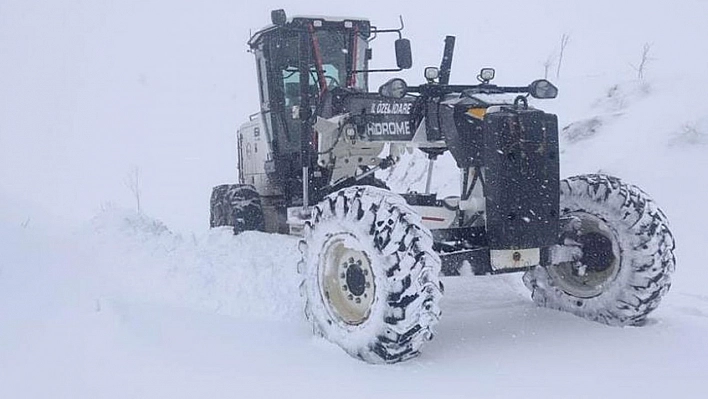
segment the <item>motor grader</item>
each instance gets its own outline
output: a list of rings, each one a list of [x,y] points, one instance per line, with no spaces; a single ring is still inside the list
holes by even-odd
[[[371,363],[392,363],[413,358],[433,335],[433,330],[441,315],[439,304],[443,291],[440,276],[479,275],[521,272],[535,303],[611,325],[641,325],[668,290],[674,265],[674,243],[665,215],[643,191],[612,176],[592,174],[560,179],[558,118],[531,105],[537,99],[555,98],[559,90],[544,78],[523,86],[494,85],[494,69],[482,68],[473,84],[449,84],[455,40],[451,35],[445,38],[441,66],[424,69],[425,82],[416,86],[394,77],[373,92],[368,87],[370,74],[395,72],[412,67],[411,45],[399,29],[381,29],[359,18],[287,17],[283,9],[271,12],[271,24],[252,35],[247,45],[255,56],[261,109],[237,130],[239,183],[215,186],[211,199],[211,227],[231,226],[236,234],[249,230],[301,235],[298,267],[306,316],[316,333],[340,346],[350,355]],[[404,151],[411,148],[424,154],[430,163],[424,192],[392,193],[376,172],[395,166]],[[431,191],[432,162],[448,150],[460,171],[459,195],[441,198]],[[381,35],[395,35],[396,68],[376,69],[369,66],[373,53],[370,44]]]

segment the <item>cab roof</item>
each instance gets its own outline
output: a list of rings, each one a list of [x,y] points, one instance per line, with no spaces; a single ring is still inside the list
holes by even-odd
[[[318,16],[295,16],[287,19],[286,23],[282,25],[277,25],[271,24],[263,28],[252,35],[247,44],[254,49],[259,43],[265,34],[276,31],[280,29],[291,30],[297,30],[306,29],[312,24],[315,30],[344,30],[355,29],[365,38],[370,38],[372,28],[368,19],[348,17]]]

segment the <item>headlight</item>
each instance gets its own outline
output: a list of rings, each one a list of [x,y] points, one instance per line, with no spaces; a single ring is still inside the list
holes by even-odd
[[[436,67],[426,67],[424,70],[424,75],[425,79],[429,82],[432,82],[436,80],[439,76],[439,69]]]
[[[342,129],[346,140],[348,140],[352,142],[356,140],[357,132],[355,126],[351,124],[347,124]]]
[[[407,84],[403,79],[395,78],[388,81],[382,85],[379,89],[379,94],[384,97],[393,98],[400,98],[404,97],[407,91]]]
[[[479,80],[484,82],[488,82],[494,79],[495,75],[495,69],[491,68],[482,68],[478,77]]]
[[[542,99],[549,99],[556,98],[558,93],[558,89],[551,83],[548,80],[542,79],[535,81],[531,83],[528,90],[530,95],[535,98]]]

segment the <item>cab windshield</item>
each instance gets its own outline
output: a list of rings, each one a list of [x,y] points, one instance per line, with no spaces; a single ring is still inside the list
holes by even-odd
[[[363,71],[366,67],[365,51],[367,46],[366,40],[357,35],[353,40],[350,32],[342,31],[321,30],[314,33],[312,43],[312,59],[310,63],[310,96],[311,100],[318,98],[325,91],[337,87],[351,87],[365,91],[367,84],[364,72],[351,73],[356,70]],[[286,107],[299,104],[300,90],[299,84],[300,78],[298,66],[298,41],[297,36],[292,36],[280,42],[277,49],[280,60],[278,72],[281,78],[283,93]]]

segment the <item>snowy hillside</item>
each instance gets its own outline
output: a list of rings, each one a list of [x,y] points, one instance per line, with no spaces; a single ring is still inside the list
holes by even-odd
[[[4,0],[0,8],[0,398],[192,398],[349,397],[554,398],[705,397],[703,382],[708,376],[708,274],[703,257],[708,216],[702,209],[708,190],[703,182],[708,171],[708,76],[707,25],[708,5],[701,1],[681,1],[671,5],[623,4],[605,0],[576,4],[549,1],[474,3],[434,10],[426,3],[363,1],[320,4],[310,0],[294,4],[267,1],[245,6],[236,2],[94,1]],[[677,268],[672,289],[644,328],[611,328],[533,305],[519,275],[447,278],[442,318],[436,337],[416,360],[392,366],[373,366],[351,359],[338,348],[314,336],[302,318],[295,268],[298,258],[297,239],[256,232],[233,237],[227,229],[207,230],[210,187],[236,179],[234,130],[258,105],[253,61],[243,45],[250,31],[268,23],[270,9],[282,7],[292,14],[366,15],[381,26],[395,25],[401,13],[414,49],[414,69],[403,74],[409,82],[420,82],[423,66],[439,64],[444,34],[458,35],[452,82],[471,82],[481,66],[495,66],[499,84],[525,84],[545,74],[560,87],[559,99],[532,104],[557,113],[562,127],[562,175],[601,171],[621,177],[649,192],[668,215],[677,243]],[[393,187],[421,190],[425,159],[413,154],[387,177]],[[436,165],[435,191],[446,195],[457,188],[455,162],[444,156]],[[138,214],[129,176],[138,170],[142,213]],[[375,49],[376,62],[389,63],[388,49]],[[638,72],[645,43],[650,47],[641,79]],[[570,37],[559,68],[561,37]]]

